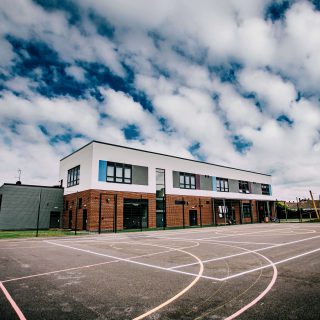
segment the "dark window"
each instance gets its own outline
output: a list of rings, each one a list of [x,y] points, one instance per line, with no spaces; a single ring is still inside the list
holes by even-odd
[[[261,186],[263,196],[264,195],[270,195],[270,186],[267,184],[262,184]]]
[[[67,183],[67,187],[71,187],[77,185],[79,185],[80,173],[80,165],[78,166],[68,170],[68,176]]]
[[[65,202],[65,210],[68,210],[69,205],[69,201],[67,199]]]
[[[185,189],[196,189],[196,181],[195,174],[186,173],[180,172],[180,188]]]
[[[245,203],[241,206],[244,206],[242,207],[243,211],[243,217],[246,218],[251,218],[251,212],[252,214],[251,205],[250,203]]]
[[[222,192],[229,192],[229,190],[228,179],[222,178],[217,177],[216,179],[217,183],[217,191]]]
[[[247,181],[239,181],[239,192],[246,193],[250,193],[249,188],[249,182]]]
[[[120,163],[108,162],[107,165],[107,176],[106,181],[109,182],[123,183],[130,184],[132,183],[132,166],[130,165]]]
[[[78,209],[81,209],[82,207],[82,198],[79,198],[78,201]]]

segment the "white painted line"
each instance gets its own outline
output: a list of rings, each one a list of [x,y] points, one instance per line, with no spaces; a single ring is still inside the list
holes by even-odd
[[[222,260],[224,259],[228,259],[239,256],[262,251],[274,248],[276,248],[284,246],[302,242],[315,239],[320,238],[320,234],[319,236],[309,237],[311,238],[302,239],[284,243],[274,245],[266,247],[245,252],[243,252],[231,255],[221,257],[209,259],[203,261],[201,262],[205,263]],[[169,269],[172,270],[182,268],[194,265],[196,265],[196,263],[190,263],[188,264],[180,265],[172,267]],[[212,240],[212,241],[209,242],[213,244],[216,242]],[[223,245],[225,244],[222,243],[217,243]],[[228,246],[226,243],[225,245]]]
[[[110,255],[104,254],[89,250],[73,247],[66,245],[53,242],[49,242],[52,244],[63,247],[75,250],[92,254],[105,257],[111,258],[116,260],[128,262],[130,263],[148,267],[161,270],[166,271],[174,272],[180,274],[188,275],[192,276],[197,277],[197,274],[182,271],[176,270],[171,270],[168,268],[163,267],[155,265],[144,263],[136,261],[130,260],[127,258],[123,258],[117,257]],[[172,250],[182,252],[187,254],[188,255],[193,256],[192,254],[186,251],[180,250],[182,249],[171,248],[163,246],[159,246],[162,247],[172,249]],[[207,278],[213,280],[219,280],[219,278],[207,277],[206,276],[203,278]]]
[[[230,243],[241,244],[245,244],[262,245],[277,245],[274,243],[258,242],[254,242],[240,241],[236,241],[220,240],[214,240],[215,243]]]
[[[256,268],[252,269],[236,274],[227,277],[221,278],[220,277],[220,281],[225,281],[234,278],[244,275],[264,269],[268,268],[274,265],[277,265],[293,260],[307,255],[320,251],[320,248],[313,250],[294,256],[286,259],[285,259],[275,262],[271,262],[270,264],[266,265]],[[270,260],[264,256],[267,260]],[[255,253],[260,255],[260,254],[255,252]]]
[[[261,294],[248,304],[236,312],[225,319],[226,320],[230,320],[234,319],[256,304],[259,301],[269,292],[275,283],[278,275],[277,269],[274,263],[269,259],[263,255],[259,254],[258,254],[268,261],[270,262],[270,264],[273,268],[273,276],[271,280],[271,281],[267,287]]]
[[[180,297],[188,291],[198,282],[201,277],[203,273],[204,268],[203,264],[200,259],[196,256],[192,254],[189,254],[197,260],[200,266],[199,272],[196,277],[189,285],[174,296],[161,304],[160,305],[137,317],[132,320],[139,320],[143,319],[148,316],[159,310],[178,299]]]
[[[42,276],[44,276],[57,273],[70,271],[98,266],[117,262],[121,261],[118,259],[116,260],[112,260],[110,261],[93,264],[77,267],[70,268],[53,271],[42,273],[27,276],[15,278],[13,278],[6,280],[0,281],[3,283],[16,281],[31,278]],[[133,259],[141,258],[143,257],[152,256],[169,252],[174,251],[174,249],[170,249],[168,250],[162,251],[148,254],[133,256],[128,258],[128,260]],[[178,249],[185,249],[194,247],[195,246],[190,246],[188,247],[182,247]]]
[[[1,281],[0,283],[0,287],[7,299],[16,313],[20,320],[26,320],[25,316],[24,315],[11,296],[2,283]]]

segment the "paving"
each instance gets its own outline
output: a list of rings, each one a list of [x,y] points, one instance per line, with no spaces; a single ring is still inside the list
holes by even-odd
[[[260,224],[130,233],[107,234],[62,238],[0,240],[0,319],[137,319],[320,319],[320,225],[316,223]]]

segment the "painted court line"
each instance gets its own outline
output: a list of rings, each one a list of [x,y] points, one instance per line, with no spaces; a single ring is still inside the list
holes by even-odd
[[[226,320],[230,320],[234,319],[256,304],[258,302],[269,292],[275,283],[277,278],[278,273],[277,269],[275,265],[272,261],[263,255],[262,255],[258,253],[258,254],[268,261],[273,268],[273,276],[270,283],[264,291],[252,301],[248,304],[243,307],[233,314],[226,318]]]
[[[271,262],[270,264],[266,265],[256,268],[248,270],[243,272],[228,276],[229,277],[220,278],[220,281],[223,281],[238,277],[243,275],[258,271],[271,267],[275,265],[278,265],[292,260],[297,259],[310,254],[320,251],[320,248],[313,250],[288,258],[275,262]],[[269,259],[265,257],[267,259],[270,261]]]
[[[143,319],[148,316],[159,310],[168,305],[176,300],[188,291],[198,282],[202,275],[204,270],[204,267],[202,261],[196,256],[192,254],[190,255],[197,260],[200,266],[200,268],[198,274],[197,273],[196,277],[189,285],[174,296],[156,307],[141,315],[133,319],[134,320],[139,320]]]
[[[235,257],[248,254],[262,251],[274,248],[276,248],[284,246],[302,242],[315,239],[320,238],[320,234],[319,236],[316,236],[304,239],[278,244],[266,247],[253,250],[249,252],[243,252],[231,255],[215,258],[204,260],[203,263],[205,263],[212,262]],[[196,263],[190,263],[188,264],[180,265],[169,268],[172,269],[177,269],[186,267],[194,265],[196,265]],[[212,241],[209,242],[213,244],[217,242],[212,240]],[[195,241],[200,241],[199,239]]]
[[[82,266],[78,267],[74,267],[70,268],[57,270],[43,273],[35,274],[27,276],[9,279],[7,280],[3,280],[2,283],[10,282],[32,278],[42,276],[44,276],[57,273],[65,272],[82,269],[94,267],[107,264],[119,262],[120,261],[118,258],[117,260],[113,260],[99,263]],[[134,259],[161,254],[170,252],[174,251],[174,249],[170,249],[168,250],[162,251],[154,253],[147,254],[134,256],[128,258],[128,260],[133,259]],[[188,247],[181,247],[178,249],[187,249],[192,247],[194,246]]]
[[[26,320],[25,316],[24,315],[11,296],[2,283],[1,281],[0,283],[0,287],[7,299],[16,313],[20,320]]]

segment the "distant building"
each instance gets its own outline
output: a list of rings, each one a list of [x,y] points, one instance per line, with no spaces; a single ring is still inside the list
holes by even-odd
[[[39,202],[40,200],[39,223],[39,229],[58,228],[62,227],[63,195],[63,188],[59,187],[53,187],[33,185],[24,185],[20,183],[14,184],[5,183],[0,188],[0,230],[17,230],[36,229],[38,216]]]
[[[183,158],[95,141],[93,141],[61,160],[60,165],[60,178],[65,188],[63,222],[64,228],[74,228],[77,220],[77,229],[96,230],[105,230],[145,228],[177,227],[203,225],[216,225],[234,222],[239,223],[251,223],[263,221],[266,216],[274,215],[274,199],[272,192],[270,175],[249,171]]]

